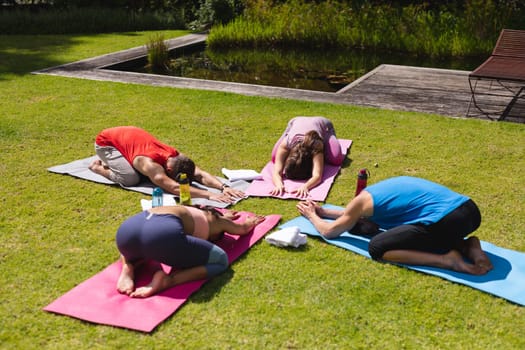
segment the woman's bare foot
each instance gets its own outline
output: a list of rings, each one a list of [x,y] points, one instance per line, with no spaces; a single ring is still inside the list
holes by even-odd
[[[117,288],[118,292],[123,294],[130,295],[134,290],[134,268],[132,264],[128,263],[124,263],[117,283]]]
[[[463,257],[459,251],[453,249],[447,253],[443,255],[444,267],[454,271],[466,273],[474,275],[481,275],[486,273],[489,271],[484,268],[480,266],[466,262]]]
[[[472,236],[465,240],[462,248],[462,252],[464,256],[471,260],[475,265],[480,267],[481,269],[485,270],[484,274],[485,273],[493,269],[493,266],[490,260],[483,250],[482,250],[480,241],[476,236]]]
[[[139,298],[146,298],[155,294],[165,289],[169,286],[169,282],[170,276],[165,273],[161,268],[160,270],[156,271],[153,276],[152,280],[148,285],[141,287],[137,288],[135,291],[130,294],[130,297]]]

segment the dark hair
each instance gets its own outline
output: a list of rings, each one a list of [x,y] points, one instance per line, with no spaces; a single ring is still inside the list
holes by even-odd
[[[195,163],[189,158],[181,154],[180,154],[175,157],[169,158],[167,165],[169,172],[167,171],[168,176],[173,179],[176,180],[177,175],[181,173],[186,173],[189,180],[193,181],[195,174]]]
[[[284,174],[286,178],[293,179],[302,180],[310,178],[312,176],[313,162],[313,157],[315,154],[323,152],[324,148],[323,140],[317,132],[312,130],[306,133],[303,140],[292,147],[286,160],[284,166]]]
[[[215,217],[222,217],[223,215],[223,213],[218,210],[214,207],[209,205],[197,205],[196,208],[212,213]]]
[[[363,217],[360,217],[354,226],[350,231],[355,234],[359,235],[368,236],[373,236],[378,233],[380,232],[380,227],[375,223]]]

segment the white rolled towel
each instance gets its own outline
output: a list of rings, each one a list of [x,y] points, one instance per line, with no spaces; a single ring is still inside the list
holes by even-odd
[[[227,177],[229,181],[237,181],[239,180],[250,181],[258,179],[262,179],[262,175],[254,170],[247,169],[243,169],[233,170],[225,168],[222,168],[222,173]]]
[[[266,237],[265,240],[269,243],[281,247],[292,246],[296,248],[307,243],[307,239],[305,234],[300,233],[300,229],[296,225],[291,227],[285,228],[274,232]]]

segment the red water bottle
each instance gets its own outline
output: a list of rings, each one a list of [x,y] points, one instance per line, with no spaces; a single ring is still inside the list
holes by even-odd
[[[367,185],[367,180],[370,174],[368,170],[365,168],[361,169],[360,168],[357,178],[356,192],[355,195],[356,197]]]

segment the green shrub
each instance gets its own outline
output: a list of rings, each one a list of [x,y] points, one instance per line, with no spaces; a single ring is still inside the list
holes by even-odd
[[[165,29],[185,29],[185,24],[182,11],[159,12],[139,12],[116,8],[99,8],[90,7],[86,8],[69,8],[65,9],[53,8],[34,12],[22,9],[16,9],[0,11],[0,34],[37,34],[102,33],[146,30]]]
[[[208,44],[213,47],[268,46],[301,46],[311,48],[324,48],[337,47],[341,48],[360,47],[406,52],[433,57],[456,56],[476,56],[490,52],[502,28],[525,29],[525,6],[514,0],[468,0],[463,7],[428,6],[428,4],[400,5],[372,5],[368,2],[358,2],[354,5],[344,1],[330,1],[312,2],[301,0],[295,0],[274,3],[254,0],[241,17],[225,25],[220,24],[213,27],[208,38]]]
[[[163,34],[155,34],[149,41],[146,46],[147,50],[148,66],[147,68],[153,72],[161,72],[166,71],[169,63],[169,51],[165,42]]]

